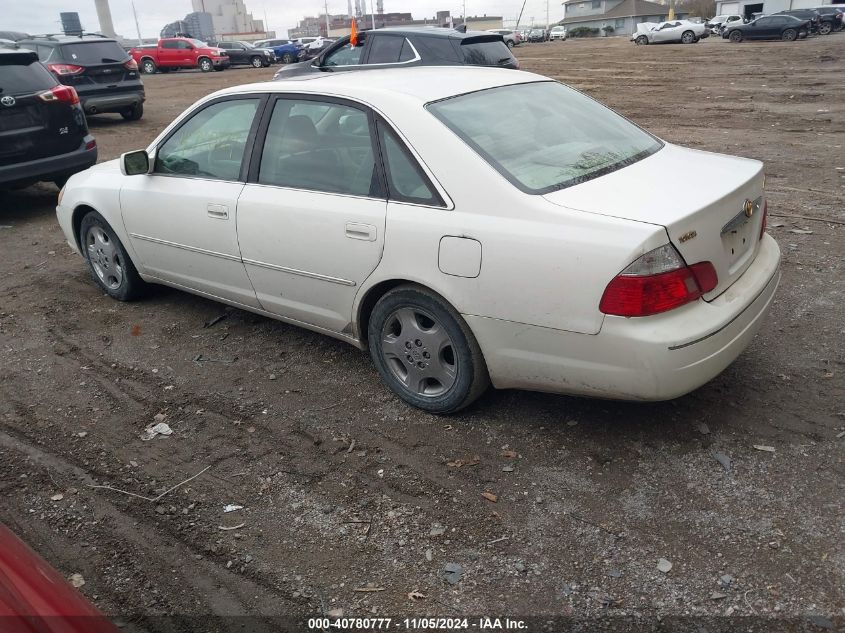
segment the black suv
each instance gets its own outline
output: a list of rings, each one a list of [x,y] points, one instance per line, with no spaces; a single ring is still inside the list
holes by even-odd
[[[397,27],[358,32],[358,44],[352,48],[349,36],[339,39],[315,59],[285,66],[275,73],[274,79],[279,80],[310,73],[425,65],[465,65],[488,66],[517,69],[520,65],[505,43],[501,35],[487,32],[460,32],[453,29],[434,27]]]
[[[59,35],[34,36],[18,41],[19,45],[36,51],[39,57],[63,84],[74,87],[79,95],[83,109],[87,114],[118,113],[128,120],[138,120],[142,117],[145,94],[137,64],[115,40],[96,35],[69,36]]]
[[[224,50],[228,55],[231,65],[236,65],[243,64],[250,65],[256,68],[260,68],[269,66],[276,61],[274,52],[268,48],[257,48],[249,42],[237,41],[219,41],[217,42],[208,42],[208,46],[215,46]]]
[[[61,84],[38,60],[37,54],[30,50],[0,48],[0,189],[18,188],[39,181],[52,181],[61,187],[70,175],[88,168],[96,162],[97,152],[95,140],[89,133],[76,91],[72,88]]]

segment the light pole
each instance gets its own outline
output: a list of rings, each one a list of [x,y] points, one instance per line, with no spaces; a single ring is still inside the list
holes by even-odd
[[[324,4],[326,23],[326,37],[328,38],[330,35],[330,21],[328,9],[327,0],[324,0]]]

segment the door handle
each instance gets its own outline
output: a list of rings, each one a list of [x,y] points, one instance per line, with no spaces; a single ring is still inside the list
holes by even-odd
[[[228,219],[228,207],[224,205],[208,203],[207,208],[207,216],[217,219]]]
[[[377,237],[377,230],[375,226],[367,224],[361,223],[347,222],[345,227],[346,237],[353,239],[368,241],[375,241]]]

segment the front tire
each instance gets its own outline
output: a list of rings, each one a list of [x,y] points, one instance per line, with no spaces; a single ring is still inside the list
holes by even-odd
[[[140,297],[146,288],[146,284],[141,278],[122,244],[104,218],[98,212],[90,211],[82,220],[80,227],[80,243],[91,274],[98,286],[112,298],[122,301],[131,301]]]
[[[213,65],[210,59],[203,57],[198,62],[199,69],[203,72],[209,72],[213,69]]]
[[[789,42],[796,41],[798,34],[796,30],[791,28],[785,30],[782,34],[782,40]]]
[[[150,59],[143,59],[141,65],[141,69],[144,74],[155,74],[157,69],[156,65],[154,61]]]
[[[489,385],[489,378],[483,356],[475,338],[459,314],[439,296],[421,287],[406,285],[391,290],[377,302],[370,317],[368,331],[370,354],[383,382],[397,395],[408,404],[435,414],[453,413],[469,405],[481,395]]]
[[[281,59],[282,63],[285,64],[289,64],[293,62],[293,57],[291,53],[284,53]]]
[[[686,31],[682,33],[681,42],[684,44],[691,44],[695,42],[695,36],[694,32],[690,31]]]
[[[642,35],[636,38],[635,43],[639,46],[643,46],[649,44],[648,39],[646,36]]]
[[[142,103],[138,103],[133,106],[125,110],[120,113],[122,117],[126,120],[131,121],[136,121],[141,119],[144,111]]]
[[[736,30],[729,33],[729,40],[732,42],[737,43],[741,42],[743,38],[743,36],[741,32]]]
[[[513,49],[515,45],[515,43],[511,40],[507,41],[507,43],[508,49]]]
[[[832,25],[828,22],[822,22],[819,27],[819,33],[822,35],[827,35],[831,33],[832,29]]]
[[[262,59],[262,58],[255,56],[251,58],[251,65],[255,68],[259,68],[263,67],[264,63]]]

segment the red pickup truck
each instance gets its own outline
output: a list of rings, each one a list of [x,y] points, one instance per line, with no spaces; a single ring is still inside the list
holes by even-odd
[[[214,70],[222,70],[230,65],[230,61],[226,51],[216,47],[209,46],[204,42],[191,38],[177,37],[160,39],[156,46],[141,46],[130,49],[129,54],[136,62],[143,73],[152,74],[159,70],[166,72],[183,68],[198,68],[205,73]]]

